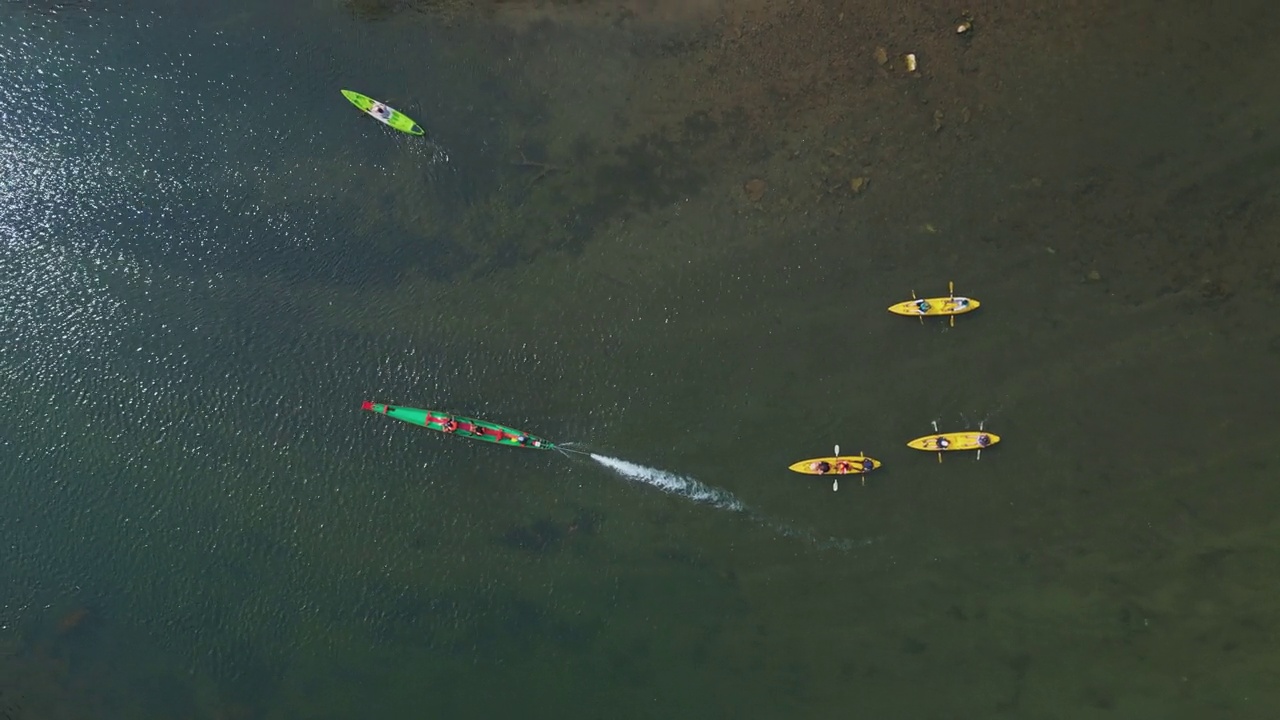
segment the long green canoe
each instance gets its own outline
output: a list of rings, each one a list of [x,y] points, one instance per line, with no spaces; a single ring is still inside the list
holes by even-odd
[[[555,449],[554,444],[544,439],[507,426],[433,410],[396,406],[365,401],[362,406],[363,410],[385,415],[401,421],[438,431],[478,440],[515,447],[545,450]]]
[[[341,93],[355,106],[362,111],[389,126],[406,133],[419,136],[424,135],[424,130],[413,120],[399,111],[362,94],[342,88]],[[378,111],[374,111],[375,105],[380,106]]]

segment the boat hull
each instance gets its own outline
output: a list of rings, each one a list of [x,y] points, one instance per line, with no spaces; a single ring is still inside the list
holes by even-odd
[[[524,449],[545,450],[556,449],[554,444],[542,438],[508,426],[435,410],[406,407],[365,401],[362,406],[363,410],[383,415],[411,424],[422,426],[436,431],[491,443]]]

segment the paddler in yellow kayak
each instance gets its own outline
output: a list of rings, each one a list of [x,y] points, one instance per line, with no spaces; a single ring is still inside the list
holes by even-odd
[[[933,438],[934,447],[938,450],[947,450],[952,449],[952,440],[948,439],[947,434],[942,434]],[[992,444],[991,435],[986,433],[979,433],[973,440],[973,444],[977,445],[977,449],[983,449],[988,447]],[[923,438],[923,444],[928,447],[928,438]],[[968,447],[955,449],[974,449]]]
[[[950,325],[954,326],[954,320],[956,315],[967,313],[980,307],[981,303],[974,299],[962,296],[958,297],[954,295],[954,283],[949,281],[949,297],[919,298],[912,291],[912,300],[900,302],[890,306],[888,310],[892,313],[905,316],[917,316],[923,324],[923,316],[949,316]]]
[[[965,431],[946,433],[939,433],[936,420],[933,424],[935,434],[920,437],[910,441],[906,444],[913,449],[938,453],[938,461],[942,462],[942,452],[947,451],[955,451],[976,450],[978,460],[981,456],[981,451],[999,442],[1001,437],[993,433],[986,432],[981,423],[978,431]]]
[[[794,463],[788,467],[793,472],[810,475],[819,475],[834,474],[838,475],[853,474],[864,475],[861,482],[865,486],[865,475],[880,466],[880,462],[874,459],[861,454],[854,456],[841,456],[838,444],[834,449],[834,456],[814,458]],[[833,490],[838,490],[838,478],[833,481]]]
[[[826,474],[832,472],[839,474],[847,474],[855,472],[864,473],[875,469],[874,462],[870,459],[864,457],[856,470],[853,463],[846,459],[840,459],[833,465],[829,462],[825,460],[821,460],[810,463],[809,468],[814,474]]]

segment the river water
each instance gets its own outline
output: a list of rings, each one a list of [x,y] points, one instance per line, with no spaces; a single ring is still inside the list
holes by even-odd
[[[1280,698],[1272,677],[1280,458],[1274,439],[1280,333],[1269,311],[1279,287],[1280,102],[1268,82],[1280,12],[1259,1],[1213,15],[1191,3],[1114,10],[1093,4],[991,5],[968,38],[954,36],[951,11],[757,1],[472,7],[463,3],[31,2],[0,6],[0,401],[0,529],[0,708],[29,718],[702,717],[1273,717]],[[359,411],[363,400],[445,409],[527,429],[582,452],[522,452],[449,438]],[[891,316],[884,308],[915,293],[944,295],[949,281],[984,305],[952,326]],[[840,445],[884,462],[863,484],[794,476],[785,467]],[[954,452],[942,463],[904,443],[940,428],[988,427],[1004,440],[980,458]],[[398,134],[359,114],[337,91],[345,86],[390,102],[425,126],[427,138]],[[915,50],[921,71],[905,74],[897,55]]]

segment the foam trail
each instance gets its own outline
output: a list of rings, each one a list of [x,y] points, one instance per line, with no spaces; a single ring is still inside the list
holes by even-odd
[[[748,507],[732,494],[725,490],[708,486],[691,478],[617,459],[592,453],[590,457],[626,478],[646,483],[669,493],[687,498],[691,500],[734,512],[747,512]]]
[[[729,491],[707,485],[688,477],[598,454],[576,451],[588,455],[596,461],[628,479],[646,483],[669,493],[725,510],[741,513],[785,537],[808,543],[825,550],[849,551],[875,543],[882,538],[869,538],[859,541],[835,537],[821,537],[809,530],[771,519],[752,510]]]

